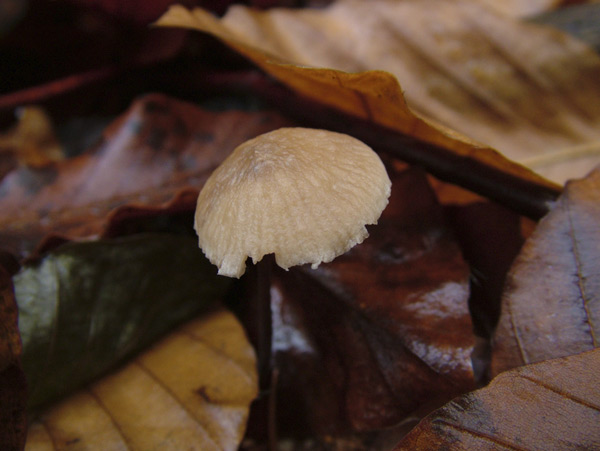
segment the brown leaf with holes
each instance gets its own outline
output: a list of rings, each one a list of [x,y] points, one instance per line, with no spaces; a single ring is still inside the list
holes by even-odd
[[[149,450],[158,447],[162,450],[200,449],[205,450],[236,450],[244,434],[250,405],[257,395],[258,387],[254,352],[241,326],[232,314],[224,310],[219,310],[196,319],[178,329],[125,366],[48,410],[32,423],[28,433],[27,450],[101,449]]]
[[[585,179],[569,182],[553,210],[538,224],[537,228],[525,244],[509,273],[502,302],[502,314],[494,338],[492,373],[496,374],[517,366],[578,353],[598,347],[600,338],[600,279],[598,275],[600,260],[600,169],[596,169]]]
[[[20,167],[7,175],[0,184],[0,247],[21,258],[29,255],[47,235],[58,235],[72,240],[113,234],[117,223],[125,218],[150,216],[158,211],[193,211],[198,192],[211,171],[240,143],[252,137],[284,125],[285,121],[277,114],[265,112],[248,113],[233,111],[218,113],[205,111],[193,105],[157,94],[149,94],[135,101],[124,114],[108,127],[101,142],[82,156],[39,168]]]
[[[584,353],[525,366],[500,374],[486,387],[454,400],[421,421],[393,450],[488,450],[559,451],[571,449],[600,449],[600,392],[597,388],[598,374],[600,370],[600,350],[596,349]]]

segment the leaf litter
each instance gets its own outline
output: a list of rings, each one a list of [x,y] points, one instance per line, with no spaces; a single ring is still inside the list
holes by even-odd
[[[345,300],[346,304],[337,306],[332,309],[346,312],[342,315],[344,319],[340,322],[342,326],[337,333],[339,337],[348,337],[352,338],[343,344],[354,346],[355,349],[361,349],[367,353],[361,355],[366,356],[364,362],[370,362],[381,366],[382,362],[387,362],[394,361],[393,356],[398,353],[392,350],[398,342],[394,339],[389,338],[399,331],[390,330],[389,324],[384,321],[381,323],[383,317],[384,319],[386,313],[385,309],[380,312],[365,310],[365,307],[353,305],[351,301]],[[378,399],[378,402],[383,402],[382,406],[389,406],[394,403],[387,399],[386,401],[385,396],[377,398],[369,398],[370,395],[377,395],[377,384],[370,388],[374,389],[373,393],[369,393],[368,389],[363,393],[360,387],[370,387],[359,382],[363,379],[353,374],[354,363],[342,356],[340,359],[339,356],[336,363],[331,359],[328,370],[331,372],[331,366],[334,369],[333,374],[339,374],[340,367],[347,372],[344,381],[346,390],[340,389],[338,385],[336,390],[332,391],[340,398],[332,405],[341,405],[336,403],[345,396],[353,401],[345,404],[350,407],[345,414],[337,417],[338,420],[342,419],[341,423],[344,429],[350,425],[354,428],[364,429],[371,427],[377,427],[379,421],[389,421],[392,417],[392,423],[396,421],[401,415],[393,412],[396,406],[392,409],[386,410],[384,407],[379,413],[383,415],[372,417],[365,414],[369,413],[368,409],[364,410],[358,407],[363,402],[369,403],[371,399]],[[163,203],[158,202],[159,208],[156,207],[157,203],[154,199],[148,201],[141,196],[141,204],[135,205],[130,204],[131,199],[136,199],[137,193],[134,193],[130,199],[123,202],[108,206],[105,211],[111,212],[109,216],[112,218],[120,217],[124,222],[114,221],[111,220],[107,222],[104,220],[94,225],[89,229],[94,232],[85,231],[85,228],[78,229],[77,226],[71,228],[67,227],[64,229],[69,232],[65,234],[65,238],[70,239],[74,237],[81,238],[79,237],[94,238],[98,230],[109,236],[117,236],[131,226],[132,222],[136,217],[140,219],[139,223],[143,223],[145,219],[158,216],[162,214],[170,214],[174,212],[168,208],[164,208],[164,198],[162,198]],[[327,282],[328,278],[333,276],[325,271],[321,276],[316,279],[314,287],[321,287],[316,291],[323,291],[330,294],[326,296],[336,298],[341,284],[337,281],[335,277]],[[31,250],[39,243],[40,237],[48,237],[47,230],[40,232],[39,230],[31,234],[31,238],[27,245],[21,247],[19,252],[15,252],[20,256],[31,255]],[[452,135],[448,130],[444,129],[443,135],[437,135],[441,141],[451,147],[456,146],[468,149],[473,144],[460,137],[456,142],[462,143],[466,142],[466,144],[447,144],[455,141],[457,135]],[[380,375],[373,375],[375,381],[379,380],[385,382],[382,387],[392,381],[390,372],[382,371],[380,367],[375,373],[380,372]],[[206,399],[212,397],[207,395],[206,387],[195,387],[197,393],[202,394],[201,398]],[[189,208],[192,203],[187,201],[178,205],[179,211],[184,211]],[[367,341],[356,341],[355,338],[364,334],[367,329],[370,332],[362,337],[367,337]],[[466,278],[462,284],[462,301],[464,301],[466,290]],[[470,342],[466,349],[472,350],[472,344],[473,336],[470,332],[468,335]],[[42,176],[42,186],[52,181],[52,177],[46,178],[44,183]],[[329,76],[333,73],[326,71],[318,74],[319,77],[323,75]],[[400,345],[399,350],[403,349],[408,345],[400,340]],[[154,139],[147,139],[145,144],[152,148],[151,143]],[[449,141],[447,137],[442,137],[445,133],[454,136]],[[299,271],[300,275],[295,274],[294,277],[300,277],[301,281],[304,276],[301,271]],[[465,328],[459,330],[467,330],[472,326],[469,321]],[[308,338],[303,341],[306,343],[313,343],[316,342]],[[386,75],[383,75],[384,82],[382,86],[388,83],[389,79],[385,79]],[[321,343],[332,337],[325,337],[320,339]],[[173,194],[166,195],[166,199],[173,199]],[[283,283],[280,288],[284,292],[286,284]],[[470,379],[469,384],[472,384],[472,375],[469,375],[467,379]],[[372,345],[383,345],[379,350]],[[139,230],[140,224],[135,224],[135,230]],[[528,173],[523,176],[536,178]],[[40,257],[46,250],[42,247],[43,251],[39,253]],[[317,416],[326,414],[316,412],[315,415]],[[323,331],[318,331],[314,334],[317,336]],[[353,387],[352,382],[353,380],[358,381]],[[29,222],[35,225],[36,219]],[[464,271],[466,267],[463,261],[462,265]],[[83,206],[83,211],[90,206]],[[397,253],[393,253],[395,258],[398,258]],[[468,311],[464,318],[469,318]],[[296,69],[292,69],[292,72],[299,72]],[[351,110],[356,106],[349,105]],[[351,84],[351,80],[346,80],[347,83]],[[352,281],[350,281],[348,286],[352,286]],[[505,168],[510,167],[502,163]],[[60,220],[55,223],[61,225]],[[302,310],[302,307],[297,307],[296,309]],[[40,180],[36,175],[34,179]],[[419,124],[418,121],[411,124]],[[25,174],[25,180],[29,174]],[[376,327],[372,327],[372,324],[376,324]],[[424,136],[431,132],[427,131]],[[189,199],[194,197],[190,194]],[[353,409],[352,405],[358,406]],[[440,129],[438,126],[433,129]],[[68,227],[68,220],[65,222]],[[7,242],[12,241],[7,238]],[[292,286],[292,282],[287,282]],[[301,283],[300,287],[305,287]],[[384,323],[384,327],[379,325]],[[469,353],[465,353],[464,358]],[[386,92],[384,89],[380,92]],[[296,290],[298,293],[302,290]],[[360,86],[359,82],[356,86]],[[27,224],[27,220],[23,223]],[[51,245],[48,249],[52,249]],[[422,253],[419,257],[423,257]],[[285,273],[282,277],[286,277]],[[327,349],[326,345],[323,349]],[[408,409],[412,409],[414,405]],[[336,424],[340,424],[339,420]],[[52,228],[47,229],[52,231]],[[461,314],[464,314],[464,309]],[[467,362],[466,358],[463,360]],[[186,196],[184,199],[188,199]],[[115,211],[115,205],[117,208]],[[424,356],[422,354],[420,358]],[[466,366],[468,367],[468,362]]]

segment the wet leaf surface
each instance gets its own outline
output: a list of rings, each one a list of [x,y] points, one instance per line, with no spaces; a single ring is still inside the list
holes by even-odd
[[[444,401],[475,387],[470,357],[474,342],[468,307],[468,270],[450,230],[444,224],[441,209],[422,172],[408,170],[390,176],[393,182],[390,203],[367,240],[330,263],[321,265],[317,270],[302,267],[275,273],[275,282],[271,290],[274,314],[274,344],[275,360],[281,373],[280,408],[283,423],[304,417],[308,428],[322,435],[356,431],[369,431],[390,427],[420,408]]]
[[[600,350],[593,350],[584,353],[521,367],[500,374],[487,387],[458,398],[427,417],[401,441],[394,450],[441,450],[445,449],[462,450],[544,450],[597,449],[600,445],[600,397],[597,388],[597,376],[600,369]]]
[[[158,448],[166,450],[196,449],[209,450],[235,450],[243,437],[250,404],[257,395],[257,378],[254,353],[241,326],[232,314],[224,310],[217,310],[185,324],[126,365],[44,412],[30,427],[27,440],[27,450],[98,449],[145,450]]]
[[[19,327],[23,342],[23,365],[28,378],[29,392],[29,405],[32,409],[73,391],[151,343],[182,321],[206,308],[223,296],[229,284],[228,280],[216,276],[216,271],[204,257],[193,237],[173,235],[139,235],[111,240],[82,243],[68,243],[50,252],[39,262],[24,266],[14,278],[16,298],[19,308]]]
[[[598,226],[600,215],[600,170],[596,169],[586,178],[568,183],[563,194],[552,211],[541,221],[533,234],[526,243],[510,271],[502,302],[502,314],[494,338],[492,370],[493,374],[521,365],[578,353],[597,347],[600,334],[600,283],[598,277],[598,268],[600,264],[600,230]]]

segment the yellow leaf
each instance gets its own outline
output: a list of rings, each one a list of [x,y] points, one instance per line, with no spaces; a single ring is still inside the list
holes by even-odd
[[[45,412],[29,428],[26,450],[84,449],[137,450],[236,450],[243,437],[251,403],[257,395],[257,377],[254,351],[245,336],[243,329],[232,314],[222,310],[202,317],[183,326],[121,369],[107,376]]]
[[[537,25],[520,23],[473,0],[364,1],[345,0],[321,10],[276,8],[268,11],[259,11],[236,5],[220,20],[200,8],[190,11],[174,5],[156,24],[192,28],[213,34],[250,59],[263,69],[300,93],[320,102],[415,137],[450,149],[460,155],[480,160],[517,176],[544,184],[541,178],[501,157],[492,147],[513,161],[526,160],[547,152],[569,148],[600,139],[600,58],[584,44],[555,30]],[[556,182],[584,174],[553,171],[552,176]]]

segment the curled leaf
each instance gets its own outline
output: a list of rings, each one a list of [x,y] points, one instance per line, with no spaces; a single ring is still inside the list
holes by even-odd
[[[184,449],[220,450],[236,450],[243,437],[251,403],[257,395],[257,378],[254,352],[241,326],[232,314],[224,310],[218,310],[190,322],[172,333],[127,365],[44,412],[30,427],[27,442],[27,450],[56,450],[69,448],[142,450],[155,449],[178,451]]]
[[[596,80],[600,74],[600,58],[586,45],[555,30],[536,25],[520,23],[484,6],[481,2],[466,0],[443,2],[434,0],[404,1],[379,0],[373,2],[341,1],[321,10],[279,8],[264,12],[238,6],[232,7],[221,20],[198,8],[191,11],[175,5],[158,21],[158,25],[194,28],[215,35],[284,83],[310,98],[425,141],[436,144],[527,179],[545,183],[533,174],[507,161],[477,141],[497,149],[513,161],[599,140],[600,94]],[[568,173],[554,174],[559,182],[578,174],[574,169]],[[589,162],[576,164],[577,171],[589,166]]]
[[[521,365],[582,352],[600,346],[600,280],[598,276],[598,267],[600,260],[600,227],[600,170],[596,169],[585,179],[569,182],[555,207],[538,225],[535,231],[524,245],[509,273],[502,301],[502,311],[499,324],[495,333],[492,366],[493,374]]]
[[[514,369],[498,375],[487,387],[457,398],[421,421],[393,450],[503,450],[544,451],[576,449],[598,449],[600,445],[600,429],[598,423],[600,416],[600,393],[597,389],[597,376],[600,369],[600,350],[596,349],[577,355],[551,360]]]
[[[23,363],[28,379],[30,408],[34,408],[76,389],[146,346],[185,319],[222,297],[228,286],[228,281],[217,277],[214,269],[202,255],[193,236],[155,235],[138,235],[112,240],[81,243],[69,243],[50,252],[40,262],[24,266],[14,278],[16,298],[19,308],[19,325],[23,342]]]

